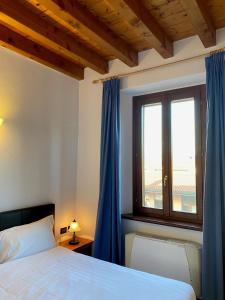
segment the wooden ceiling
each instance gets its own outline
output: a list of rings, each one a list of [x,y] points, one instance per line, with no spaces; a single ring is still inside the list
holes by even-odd
[[[173,42],[197,34],[205,47],[216,45],[216,28],[225,27],[225,0],[219,0],[12,0],[0,0],[0,45],[13,50],[66,74],[80,80],[84,78],[84,68],[88,67],[102,74],[106,74],[108,70],[108,61],[112,59],[117,58],[131,67],[138,66],[138,52],[144,50],[153,48],[165,59],[173,56]]]

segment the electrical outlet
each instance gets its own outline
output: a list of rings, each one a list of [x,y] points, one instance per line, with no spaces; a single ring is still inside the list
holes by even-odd
[[[67,227],[64,227],[60,229],[60,234],[63,234],[67,233]]]

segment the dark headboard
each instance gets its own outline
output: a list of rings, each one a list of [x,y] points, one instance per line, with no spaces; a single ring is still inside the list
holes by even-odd
[[[0,212],[0,231],[9,228],[16,226],[22,225],[37,221],[41,219],[50,215],[55,215],[55,204],[48,204],[44,205],[38,206],[8,211],[4,212]]]

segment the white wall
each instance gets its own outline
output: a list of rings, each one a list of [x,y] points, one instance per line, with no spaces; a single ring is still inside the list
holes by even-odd
[[[51,202],[56,203],[56,233],[58,234],[60,227],[68,225],[75,216],[75,193],[76,171],[77,132],[78,118],[78,82],[73,79],[3,48],[0,48],[0,117],[5,118],[5,123],[0,129],[0,211],[8,210]]]
[[[87,69],[85,73],[85,80],[79,83],[79,132],[78,155],[77,180],[76,189],[76,216],[79,221],[82,228],[82,234],[93,237],[94,236],[98,203],[99,187],[99,169],[100,147],[101,107],[102,88],[102,84],[93,84],[91,81],[100,77],[96,72]],[[121,80],[121,106],[122,128],[122,202],[124,211],[130,211],[132,203],[132,187],[131,176],[132,164],[131,153],[132,148],[131,143],[132,138],[131,97],[137,94],[152,92],[185,86],[204,82],[205,74],[204,58],[200,57],[189,61],[181,62],[128,77]],[[170,227],[125,220],[124,224],[126,232],[136,231],[151,232],[172,237],[180,238],[179,237],[201,242],[202,240],[202,234],[198,232]],[[195,55],[204,53],[206,51],[197,37],[192,37],[175,43],[175,56],[167,61],[173,61]],[[139,59],[140,65],[135,69],[142,69],[164,63],[166,62],[153,50],[141,52]],[[111,63],[110,70],[112,75],[119,73],[133,71],[116,59]],[[225,45],[225,30],[219,30],[217,33],[217,46]]]

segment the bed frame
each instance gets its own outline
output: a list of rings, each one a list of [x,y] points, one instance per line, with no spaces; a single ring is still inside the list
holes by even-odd
[[[37,221],[41,219],[50,215],[55,215],[55,204],[47,204],[45,205],[37,206],[26,208],[19,209],[10,211],[0,212],[0,231],[16,226],[18,226],[26,224]]]

